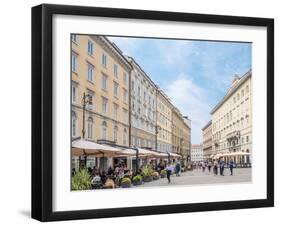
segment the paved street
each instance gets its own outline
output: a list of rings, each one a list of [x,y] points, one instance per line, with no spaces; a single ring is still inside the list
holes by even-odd
[[[226,167],[225,172],[225,176],[221,176],[219,175],[215,176],[212,172],[210,173],[207,171],[204,173],[200,170],[195,169],[195,170],[182,173],[179,177],[174,176],[176,175],[171,176],[171,182],[169,185],[187,185],[206,184],[225,183],[229,183],[250,182],[251,180],[251,168],[242,168],[234,169],[234,175],[232,176],[230,175],[230,171]],[[156,180],[151,182],[145,183],[137,187],[165,186],[167,186],[168,184],[167,178],[161,178],[163,179]]]

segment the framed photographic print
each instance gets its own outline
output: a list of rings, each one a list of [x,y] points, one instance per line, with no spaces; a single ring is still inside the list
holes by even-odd
[[[32,8],[32,217],[41,221],[47,221],[126,216],[265,207],[274,206],[274,19],[152,11],[43,4]]]

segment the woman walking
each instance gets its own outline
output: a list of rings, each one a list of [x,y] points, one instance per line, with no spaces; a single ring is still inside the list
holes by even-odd
[[[169,162],[166,168],[167,175],[168,183],[171,183],[171,181],[170,177],[173,170],[173,166],[172,166],[171,162]]]

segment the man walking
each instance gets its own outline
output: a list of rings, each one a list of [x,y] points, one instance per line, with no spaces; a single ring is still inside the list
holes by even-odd
[[[208,168],[209,174],[211,171],[212,164],[211,161],[208,161]]]
[[[225,164],[222,158],[221,159],[219,162],[220,171],[220,175],[223,176],[224,176],[224,164]]]
[[[230,171],[232,177],[233,175],[234,162],[232,158],[229,163]]]

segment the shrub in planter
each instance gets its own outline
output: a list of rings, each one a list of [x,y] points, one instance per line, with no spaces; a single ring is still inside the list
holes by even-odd
[[[135,186],[138,185],[142,184],[142,176],[138,174],[139,175],[134,176],[133,179],[133,183]]]
[[[152,177],[153,175],[153,180],[158,180],[160,178],[159,173],[155,171],[154,173],[153,171]]]
[[[143,181],[145,182],[149,182],[153,180],[153,175],[152,177],[153,171],[153,169],[148,165],[144,166],[144,167],[142,171],[143,177]]]
[[[164,170],[161,170],[160,174],[161,178],[165,178],[167,174],[166,170],[162,169]]]
[[[83,169],[85,170],[81,170],[75,173],[71,180],[71,186],[72,190],[87,190],[91,188],[91,177],[87,170]]]
[[[122,178],[121,181],[120,186],[123,188],[127,188],[131,187],[131,182],[130,178],[126,177]]]

